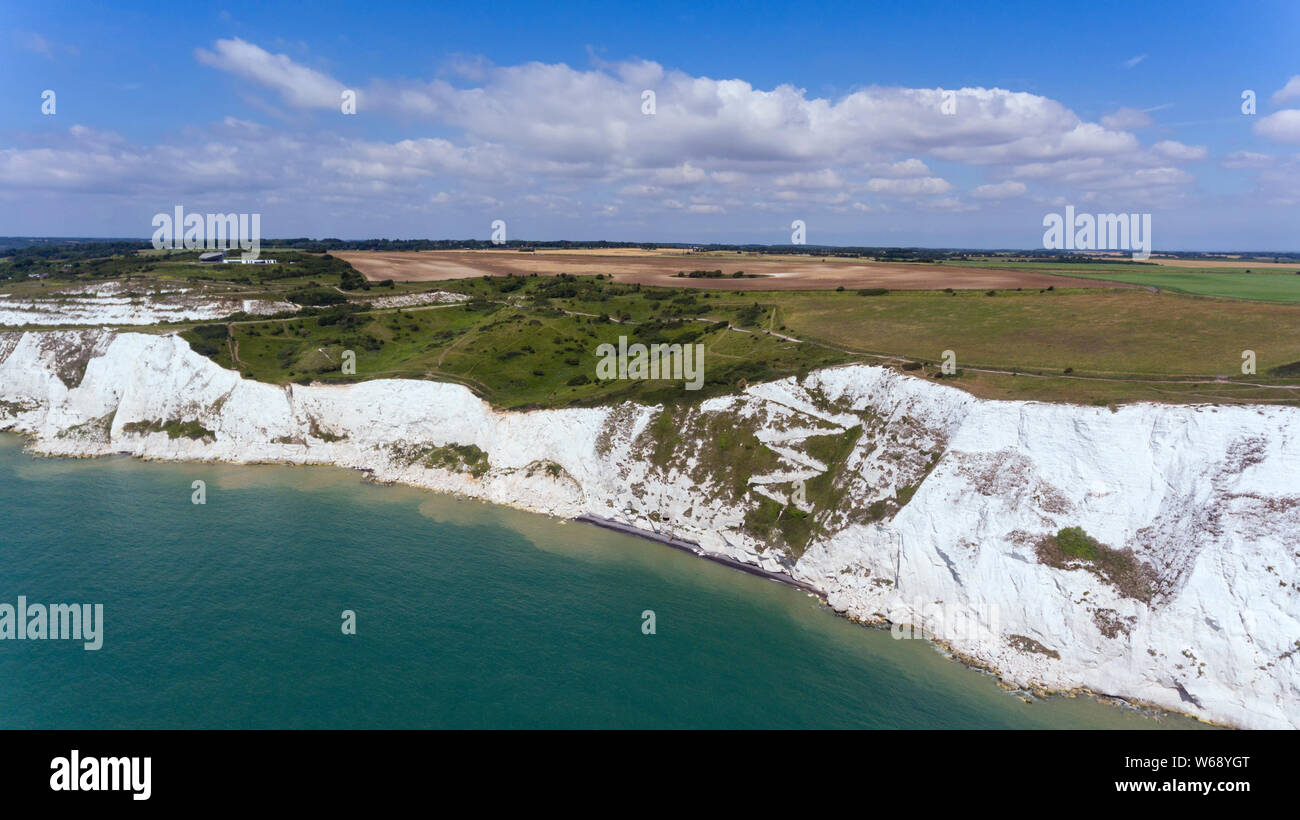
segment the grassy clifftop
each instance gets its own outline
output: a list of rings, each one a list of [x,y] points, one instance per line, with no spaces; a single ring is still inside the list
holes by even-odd
[[[127,278],[145,291],[151,283],[195,288],[204,295],[289,301],[306,307],[300,314],[257,319],[237,314],[199,327],[194,322],[147,326],[150,331],[181,330],[196,350],[233,369],[266,382],[341,382],[380,378],[422,378],[459,382],[502,408],[551,407],[620,401],[689,403],[751,383],[845,362],[887,363],[987,398],[1038,400],[1113,406],[1130,401],[1300,404],[1300,306],[1134,289],[895,290],[738,291],[646,286],[614,281],[607,275],[480,276],[434,283],[368,283],[343,259],[268,247],[262,254],[282,261],[269,266],[199,265],[194,251],[43,260],[53,278],[0,285],[15,298],[52,298],[68,284]],[[622,336],[630,343],[703,344],[706,350],[703,389],[686,392],[681,381],[600,381],[595,370],[597,347]],[[1248,296],[1255,278],[1291,286],[1295,273],[1236,273],[1143,267],[1136,275],[1194,277],[1194,285]],[[453,291],[470,299],[464,304],[384,307],[377,297],[420,297],[431,291]],[[1090,276],[1122,275],[1096,264],[1083,273]],[[941,370],[946,350],[955,358],[956,374]],[[355,357],[355,372],[344,372],[345,351]],[[1254,357],[1254,372],[1242,372],[1243,354]]]
[[[611,402],[624,399],[676,403],[732,391],[739,385],[852,361],[893,364],[986,397],[1113,405],[1128,401],[1296,403],[1300,398],[1290,366],[1300,361],[1300,307],[1124,290],[727,292],[644,287],[602,277],[482,277],[437,283],[437,289],[459,292],[471,300],[460,305],[378,309],[362,303],[316,307],[310,316],[258,321],[238,321],[187,332],[197,350],[264,382],[341,381],[393,377],[459,381],[499,406],[510,408]],[[705,389],[685,392],[680,382],[599,381],[595,371],[597,346],[622,336],[630,342],[706,345]],[[941,367],[945,350],[953,352],[959,372],[947,375]],[[1256,374],[1240,372],[1246,349],[1256,355]],[[345,349],[356,354],[356,374],[341,370]],[[348,294],[355,299],[374,298],[375,290]]]
[[[473,298],[460,304],[378,309],[352,303],[323,308],[308,316],[200,325],[183,333],[196,350],[249,377],[268,382],[315,381],[341,383],[378,378],[427,378],[461,383],[498,406],[511,409],[596,404],[632,399],[648,403],[692,401],[732,391],[749,382],[773,379],[851,360],[852,356],[825,347],[786,340],[770,334],[733,329],[730,323],[759,315],[752,305],[728,305],[708,294],[647,293],[636,287],[596,279],[507,277],[448,284]],[[687,391],[684,379],[600,380],[597,373],[597,348],[604,343],[616,345],[623,336],[629,343],[704,345],[703,387]],[[344,372],[349,351],[355,362],[355,372]]]

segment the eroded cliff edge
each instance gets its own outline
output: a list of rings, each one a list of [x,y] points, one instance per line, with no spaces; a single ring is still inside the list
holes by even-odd
[[[372,471],[377,480],[403,482],[566,517],[592,514],[699,542],[704,548],[793,576],[826,591],[829,605],[860,620],[915,624],[1016,686],[1089,690],[1174,709],[1217,722],[1246,727],[1300,727],[1300,410],[1292,408],[1137,405],[1118,409],[986,400],[876,366],[840,367],[752,387],[737,395],[670,410],[634,405],[512,413],[498,413],[458,384],[379,379],[348,386],[278,386],[245,380],[195,353],[178,337],[95,330],[0,334],[0,429],[25,433],[40,454],[82,456],[126,452],[147,458],[333,464]]]

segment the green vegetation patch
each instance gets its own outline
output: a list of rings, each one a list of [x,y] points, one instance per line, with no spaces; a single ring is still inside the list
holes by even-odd
[[[805,511],[792,504],[781,505],[756,493],[751,496],[758,504],[746,512],[745,528],[754,537],[780,546],[794,558],[800,557],[814,539],[825,532],[828,525],[839,510],[847,485],[843,478],[843,467],[863,431],[860,425],[841,432],[808,437],[803,451],[828,467],[824,472],[803,482],[805,501],[812,511]]]
[[[733,279],[752,278],[759,278],[759,274],[747,274],[739,270],[726,275],[721,269],[709,270],[697,270],[699,269],[688,272],[680,271],[674,275],[678,278],[686,278],[697,279],[701,278],[712,279],[716,279],[729,278]]]
[[[172,280],[190,280],[258,286],[282,282],[301,282],[313,279],[368,289],[363,277],[347,261],[326,253],[307,253],[282,247],[263,246],[260,258],[277,260],[275,264],[203,264],[198,261],[204,249],[155,251],[148,242],[118,241],[84,241],[74,243],[25,247],[0,254],[0,281],[22,282],[48,278],[49,283],[99,281],[141,276]],[[226,252],[227,257],[238,258],[243,252],[238,249]]]
[[[779,457],[756,437],[761,422],[757,417],[743,418],[730,411],[702,411],[696,406],[665,407],[648,425],[638,441],[639,446],[646,448],[649,462],[665,474],[675,467],[684,470],[697,485],[710,485],[726,492],[732,501],[741,502],[747,497],[749,477],[772,471],[779,466]]]
[[[209,324],[207,325],[199,325],[182,334],[182,336],[196,352],[208,357],[214,357],[221,353],[225,347],[229,333],[227,324]]]
[[[204,427],[196,420],[184,420],[177,417],[166,421],[158,420],[152,420],[129,422],[123,425],[123,432],[134,434],[144,434],[160,432],[166,432],[170,439],[187,438],[196,440],[215,441],[215,432]]]
[[[444,469],[449,471],[468,473],[477,479],[487,473],[491,467],[487,453],[474,445],[447,444],[443,445],[395,444],[389,448],[395,458],[409,465],[418,464],[429,469]]]
[[[569,475],[560,464],[549,460],[538,460],[530,463],[525,470],[525,474],[530,477],[541,471],[551,478],[556,479]]]
[[[1260,271],[1225,269],[1170,269],[1138,270],[1120,273],[1097,273],[1070,271],[1071,276],[1140,285],[1173,292],[1206,296],[1275,302],[1296,303],[1300,300],[1300,263],[1294,270],[1268,269]]]
[[[116,414],[116,409],[104,416],[75,425],[60,431],[56,434],[59,439],[88,439],[96,441],[107,441],[110,435],[111,427]]]
[[[899,510],[908,504],[922,484],[934,469],[943,454],[941,450],[931,454],[929,461],[923,473],[915,483],[901,487],[895,492],[895,502]]]
[[[1154,593],[1155,583],[1154,571],[1138,560],[1131,549],[1114,549],[1089,536],[1080,526],[1061,529],[1056,535],[1043,537],[1036,543],[1036,554],[1040,562],[1052,567],[1065,570],[1084,569],[1115,588],[1123,596],[1149,603]]]
[[[499,407],[510,409],[605,405],[631,400],[641,404],[681,405],[736,391],[750,383],[803,374],[817,367],[847,361],[849,357],[828,348],[729,329],[727,316],[735,309],[722,309],[713,295],[614,283],[602,277],[506,277],[473,278],[439,283],[438,288],[470,295],[466,303],[386,309],[350,304],[309,307],[300,316],[199,325],[181,334],[194,349],[222,366],[269,383],[311,382],[343,383],[376,378],[413,378],[460,383]],[[617,346],[620,336],[629,344],[704,345],[703,378],[699,390],[686,390],[686,379],[600,379],[597,350],[602,344]],[[344,351],[355,355],[355,373],[343,372]],[[229,344],[221,337],[229,327]]]
[[[1268,371],[1270,375],[1277,377],[1290,378],[1300,376],[1300,362],[1291,362],[1271,369]]]
[[[338,434],[321,426],[317,418],[313,416],[309,418],[309,434],[313,437],[331,443],[347,439],[347,435]]]
[[[18,401],[0,400],[0,417],[11,416],[16,416],[20,413],[26,412],[37,409],[40,405],[36,402],[28,400],[22,401]]]

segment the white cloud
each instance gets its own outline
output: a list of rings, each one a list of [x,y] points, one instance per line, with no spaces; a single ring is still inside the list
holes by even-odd
[[[47,39],[36,33],[18,33],[16,38],[23,48],[33,53],[50,58],[54,57],[54,50],[52,45]]]
[[[842,178],[834,171],[830,169],[824,169],[816,172],[800,172],[777,177],[773,182],[776,186],[795,188],[840,188],[845,184]]]
[[[1148,55],[1146,54],[1142,54],[1130,58],[1124,61],[1125,67],[1131,69],[1147,59]]]
[[[334,204],[333,213],[357,213],[400,222],[405,211],[440,214],[424,231],[437,234],[445,213],[510,204],[524,220],[530,214],[593,218],[611,214],[679,220],[671,230],[720,230],[721,215],[742,226],[755,214],[782,214],[795,205],[809,213],[839,214],[977,210],[978,204],[1028,195],[1081,197],[1148,186],[1152,196],[1170,197],[1196,179],[1173,165],[1206,158],[1205,148],[1168,140],[1145,146],[1125,127],[1141,127],[1115,111],[1098,123],[1085,121],[1060,102],[1040,95],[997,88],[957,89],[957,117],[943,116],[939,89],[868,86],[832,100],[789,85],[760,89],[743,80],[692,76],[649,61],[595,64],[590,70],[537,62],[505,67],[467,57],[442,74],[457,80],[377,80],[357,89],[361,117],[342,117],[337,109],[344,84],[324,72],[240,39],[224,39],[194,53],[197,61],[229,74],[252,111],[171,136],[161,145],[140,145],[109,135],[74,129],[38,148],[0,148],[0,198],[12,191],[78,191],[147,198],[196,191]],[[962,168],[979,167],[985,179],[1003,180],[972,189],[967,200],[951,195]],[[644,87],[656,90],[657,114],[648,117],[639,111]],[[282,120],[258,114],[257,103],[286,114]],[[406,139],[359,137],[394,130]],[[888,200],[892,208],[860,198]]]
[[[1255,175],[1256,188],[1252,193],[1252,199],[1269,206],[1292,208],[1300,204],[1300,154],[1285,158],[1278,158],[1270,168],[1268,173]],[[1292,229],[1294,220],[1287,219],[1285,214],[1276,214],[1281,217],[1280,223],[1287,226],[1288,231]]]
[[[659,186],[638,184],[624,186],[619,189],[619,193],[624,195],[642,197],[660,196],[664,193],[665,189]]]
[[[1177,141],[1165,140],[1156,143],[1152,148],[1156,153],[1166,158],[1178,161],[1199,161],[1208,158],[1208,149],[1204,146],[1189,146]]]
[[[777,200],[785,202],[795,202],[808,204],[837,205],[847,202],[850,198],[848,194],[843,192],[832,193],[821,191],[812,191],[806,190],[789,190],[779,191],[774,195]]]
[[[1154,124],[1153,118],[1146,112],[1135,108],[1123,107],[1101,117],[1101,124],[1110,129],[1117,130],[1124,130],[1148,127]]]
[[[1278,143],[1293,144],[1300,144],[1300,110],[1294,109],[1284,109],[1261,119],[1255,125],[1253,130],[1258,134]]]
[[[709,175],[712,181],[722,185],[734,185],[742,183],[748,179],[747,175],[743,173],[732,171],[714,171]]]
[[[254,44],[237,38],[218,40],[212,53],[201,48],[195,50],[195,57],[201,63],[253,81],[276,91],[292,106],[306,108],[339,108],[344,85],[320,72],[300,65],[284,54],[273,55]]]
[[[875,164],[899,162],[894,156],[925,153],[947,159],[984,164],[1123,152],[1137,147],[1133,135],[1084,122],[1058,102],[1038,95],[995,88],[965,88],[955,91],[960,117],[942,115],[942,90],[871,86],[834,100],[812,97],[788,84],[763,91],[740,79],[717,80],[666,70],[656,63],[636,60],[583,71],[563,64],[528,63],[515,66],[474,65],[478,85],[462,88],[441,80],[401,83],[377,82],[358,93],[366,112],[415,117],[462,129],[475,139],[525,146],[529,152],[567,161],[589,159],[629,168],[661,168],[688,162],[717,172],[786,164],[785,173],[814,173],[830,165],[871,164],[876,177],[928,174],[921,159],[907,159],[896,171],[875,172]],[[242,40],[220,40],[211,52],[198,50],[200,60],[282,94],[289,105],[301,108],[336,108],[342,83]],[[640,94],[648,86],[656,92],[656,116],[641,115]]]
[[[1221,162],[1222,167],[1230,169],[1261,169],[1271,167],[1274,162],[1274,157],[1265,154],[1247,151],[1236,151],[1225,156]]]
[[[1293,75],[1284,86],[1272,95],[1271,100],[1273,104],[1279,104],[1300,98],[1300,75]]]
[[[1090,187],[1095,189],[1106,190],[1141,189],[1153,189],[1161,187],[1187,185],[1196,180],[1191,174],[1181,169],[1168,167],[1138,169],[1126,175],[1116,176],[1094,182]]]
[[[937,199],[931,200],[920,203],[919,207],[927,210],[947,212],[967,212],[979,210],[978,206],[963,202],[959,199],[955,197],[945,197]]]
[[[18,47],[52,60],[59,54],[78,56],[81,51],[75,46],[57,43],[37,33],[18,30],[12,32],[13,40]]]
[[[686,186],[695,185],[705,181],[708,177],[707,172],[686,162],[681,165],[654,171],[653,178],[658,184],[672,186]]]
[[[1027,191],[1027,187],[1024,183],[1016,181],[1006,181],[1001,183],[981,185],[972,190],[971,194],[974,198],[991,200],[1011,198],[1024,195]]]
[[[931,172],[927,165],[921,160],[914,158],[888,163],[867,164],[867,170],[875,176],[900,178],[905,177],[930,176]]]
[[[932,195],[945,193],[951,190],[953,186],[944,179],[935,177],[897,179],[877,178],[869,179],[865,188],[874,193],[903,197]]]
[[[483,145],[463,148],[443,139],[422,138],[389,144],[352,141],[343,144],[337,154],[323,158],[320,163],[325,170],[347,176],[379,180],[400,180],[404,178],[442,174],[503,177],[508,173],[510,160],[498,146]]]

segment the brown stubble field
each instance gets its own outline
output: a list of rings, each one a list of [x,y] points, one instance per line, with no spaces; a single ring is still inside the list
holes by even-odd
[[[748,255],[662,253],[658,251],[631,252],[621,249],[617,251],[584,252],[454,251],[338,251],[333,254],[347,261],[370,280],[429,282],[487,275],[582,275],[607,274],[619,282],[671,287],[688,287],[718,290],[777,291],[876,288],[899,290],[1049,288],[1115,288],[1117,284],[1023,270],[946,266],[942,264],[872,262],[816,257],[759,257]],[[677,278],[677,271],[722,270],[727,279]],[[730,279],[734,271],[759,275],[755,278]]]

